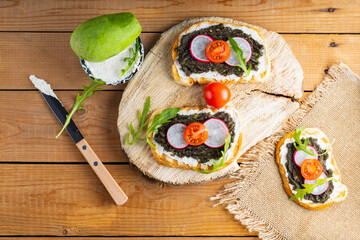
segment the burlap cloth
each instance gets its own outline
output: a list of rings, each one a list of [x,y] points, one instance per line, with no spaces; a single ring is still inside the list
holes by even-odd
[[[304,102],[300,107],[290,118],[281,130],[253,147],[242,158],[243,162],[239,171],[231,176],[239,180],[225,186],[217,196],[212,198],[220,204],[224,204],[230,213],[251,231],[257,231],[260,238],[267,239],[360,239],[360,93],[360,78],[341,62],[339,65],[332,66],[328,71],[328,75],[312,94]],[[311,211],[303,208],[290,200],[283,187],[281,177],[274,157],[276,144],[284,134],[294,130],[297,126],[312,127],[319,127],[331,140],[336,139],[332,149],[341,173],[342,181],[348,188],[348,196],[342,203],[336,203],[323,211]]]

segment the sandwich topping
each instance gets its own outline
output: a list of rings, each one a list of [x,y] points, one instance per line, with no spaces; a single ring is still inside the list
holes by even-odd
[[[254,33],[249,32],[249,28],[235,28],[230,25],[226,26],[223,24],[216,24],[190,32],[189,32],[181,37],[179,44],[177,48],[178,56],[177,60],[181,69],[188,78],[193,74],[199,74],[209,72],[216,72],[223,76],[235,76],[240,77],[244,75],[244,70],[237,66],[232,66],[222,61],[214,62],[202,62],[195,59],[190,51],[190,44],[194,38],[200,35],[205,35],[216,41],[221,40],[220,42],[227,46],[224,42],[228,41],[229,37],[234,38],[242,38],[250,44],[252,54],[250,59],[248,59],[246,64],[249,69],[249,67],[254,71],[256,71],[263,67],[264,56],[266,61],[264,45],[256,33],[257,39]],[[212,51],[218,50],[220,46]]]
[[[297,166],[294,160],[294,156],[296,149],[293,142],[290,142],[283,146],[285,146],[287,150],[286,153],[286,160],[285,165],[288,180],[291,185],[292,189],[293,190],[297,189],[301,189],[303,184],[305,180],[301,172],[301,167]],[[311,137],[310,136],[308,145],[314,147],[319,155],[317,160],[322,164],[323,173],[325,173],[328,178],[333,177],[334,174],[332,169],[328,168],[327,162],[332,160],[329,153],[325,153],[327,149],[323,149],[318,142],[318,139]],[[325,192],[319,195],[309,194],[305,194],[304,199],[309,200],[315,203],[325,203],[330,197],[334,190],[334,182],[330,180],[328,187]],[[302,142],[304,142],[306,138],[301,138]]]
[[[206,144],[197,145],[190,145],[190,144],[183,148],[179,149],[173,147],[169,142],[167,138],[168,129],[177,124],[182,124],[187,126],[191,126],[191,124],[198,123],[202,123],[206,124],[211,119],[217,119],[222,121],[226,126],[231,137],[230,144],[230,148],[234,145],[234,141],[236,132],[235,125],[235,121],[229,112],[220,110],[214,113],[210,111],[203,111],[193,112],[191,110],[186,113],[181,111],[173,118],[169,122],[165,123],[158,127],[156,131],[154,132],[153,139],[159,149],[168,153],[177,160],[190,158],[196,160],[191,165],[195,166],[199,163],[212,163],[211,160],[219,160],[222,156],[221,151],[225,150],[222,143],[221,146],[213,146],[205,143],[206,139],[200,140]],[[210,122],[209,129],[211,131],[211,124],[215,124]],[[209,131],[209,138],[211,134]],[[201,124],[194,124],[199,125]]]
[[[280,159],[279,164],[284,168],[280,168],[281,173],[286,177],[285,189],[288,184],[292,194],[288,192],[291,200],[296,200],[302,203],[314,206],[325,204],[334,200],[339,201],[347,196],[347,187],[340,182],[340,175],[336,167],[332,154],[332,144],[323,132],[316,128],[310,128],[298,127],[291,137],[286,137],[280,147],[278,155]]]

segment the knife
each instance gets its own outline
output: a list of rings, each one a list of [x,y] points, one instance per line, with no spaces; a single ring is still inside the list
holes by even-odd
[[[73,121],[72,119],[66,129],[68,133],[75,143],[77,147],[82,154],[88,162],[115,202],[118,205],[122,205],[129,199],[108,171],[82,135],[81,133]],[[31,75],[29,78],[40,92],[43,97],[54,114],[63,126],[65,122],[68,113],[58,98],[53,91],[48,83],[44,80]]]

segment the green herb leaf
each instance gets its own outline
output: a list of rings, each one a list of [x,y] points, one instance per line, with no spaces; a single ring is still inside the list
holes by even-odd
[[[303,184],[301,185],[305,188],[301,189],[297,189],[294,191],[298,192],[289,199],[291,200],[296,200],[298,199],[303,200],[305,194],[311,194],[317,186],[319,186],[328,182],[332,180],[337,181],[337,180],[331,177],[332,178],[321,179],[317,179],[317,182],[314,184]]]
[[[328,147],[325,152],[321,153],[323,154],[318,154],[318,156],[322,156],[326,154],[329,150],[335,141],[335,138],[333,141]]]
[[[301,127],[300,127],[296,129],[296,130],[293,137],[295,141],[294,143],[294,147],[298,150],[301,150],[313,156],[315,156],[316,154],[313,148],[307,148],[307,146],[309,143],[309,138],[306,138],[304,143],[302,143],[301,138],[301,132],[305,130],[307,128]],[[321,154],[317,154],[318,157],[319,156],[325,155],[329,150],[330,146],[331,147],[335,141],[335,138],[332,143],[331,143],[326,151]]]
[[[169,120],[175,117],[180,110],[180,108],[168,108],[164,110],[161,113],[156,115],[153,120],[150,126],[148,127],[146,135],[146,139],[150,146],[156,149],[156,148],[151,142],[149,138],[149,134],[154,131],[156,130],[157,126],[158,126],[167,122],[169,122]]]
[[[294,147],[298,150],[301,150],[313,156],[315,156],[315,152],[314,149],[310,148],[308,150],[307,146],[309,142],[309,138],[306,138],[305,142],[303,143],[302,144],[301,137],[301,132],[305,130],[305,128],[303,127],[298,127],[295,132],[293,137],[295,141],[294,143]]]
[[[82,105],[82,104],[85,99],[94,95],[96,91],[103,90],[103,89],[98,87],[103,86],[106,84],[104,81],[97,80],[96,77],[94,80],[90,79],[90,84],[87,88],[87,86],[82,86],[84,89],[84,91],[82,95],[78,94],[76,98],[76,101],[70,113],[66,117],[66,121],[61,130],[55,138],[57,139],[62,133],[66,128],[70,122],[72,117],[76,111],[81,109],[85,109]]]
[[[124,58],[124,61],[127,62],[128,62],[128,64],[125,69],[121,69],[121,77],[126,73],[133,64],[135,62],[139,59],[142,55],[137,56],[138,51],[139,53],[140,47],[139,41],[137,38],[136,43],[136,49],[135,51],[132,47],[130,50],[132,54],[132,57]]]
[[[139,126],[137,131],[136,132],[133,126],[131,121],[129,125],[130,132],[127,134],[126,139],[126,145],[132,145],[137,141],[142,141],[146,139],[139,138],[140,135],[142,131],[148,122],[147,117],[150,107],[150,96],[148,96],[144,105],[143,111],[139,110],[139,116],[138,114],[139,120]],[[130,133],[132,136],[132,141],[130,141]]]
[[[249,75],[251,70],[251,64],[247,69],[246,60],[247,59],[243,58],[243,52],[241,48],[240,49],[237,43],[233,38],[229,37],[228,39],[232,49],[236,54],[236,56],[238,59],[240,63],[241,64],[235,64],[235,66],[237,66],[241,68],[244,72],[245,73],[245,77]]]
[[[225,140],[224,151],[221,151],[222,155],[222,158],[215,162],[214,161],[213,167],[211,171],[200,170],[194,169],[195,170],[201,173],[208,174],[209,174],[220,168],[224,166],[226,161],[225,155],[230,145],[231,137],[231,136],[232,135],[228,134]]]

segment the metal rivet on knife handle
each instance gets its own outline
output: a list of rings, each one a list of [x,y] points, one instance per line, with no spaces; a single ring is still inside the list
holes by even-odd
[[[105,187],[117,205],[122,205],[129,199],[102,163],[101,161],[91,147],[86,141],[87,140],[83,139],[76,144],[76,145],[85,158],[88,162]],[[81,151],[83,150],[85,146],[86,151]]]

